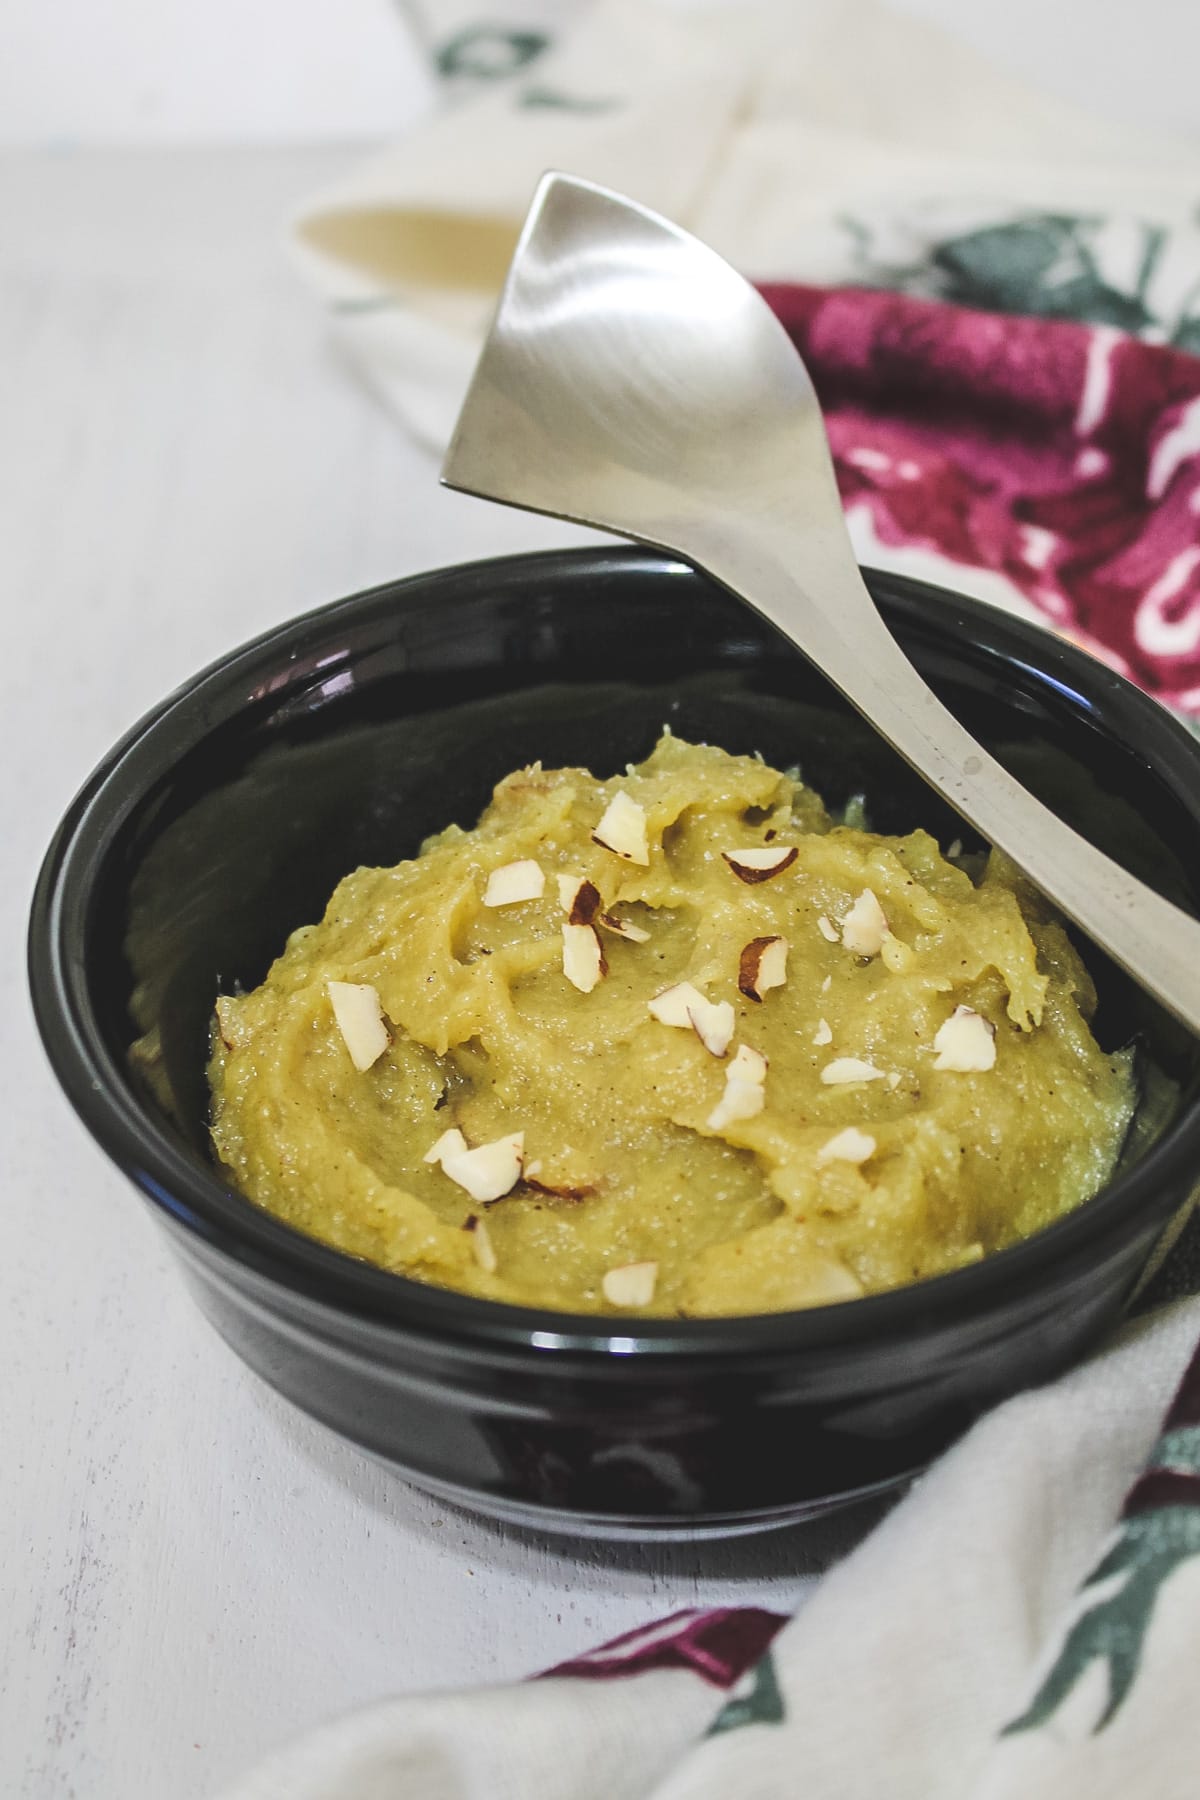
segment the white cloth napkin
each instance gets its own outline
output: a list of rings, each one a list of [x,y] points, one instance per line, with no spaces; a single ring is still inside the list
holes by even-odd
[[[1070,1375],[995,1409],[924,1477],[771,1641],[761,1613],[666,1620],[538,1682],[392,1701],[328,1725],[285,1749],[227,1793],[227,1800],[923,1800],[1192,1800],[1200,1787],[1200,1369],[1200,1299],[1183,1298],[1130,1321],[1116,1341]],[[1009,221],[1067,220],[1096,277],[1082,311],[1103,303],[1126,330],[1200,351],[1200,156],[1117,131],[1028,92],[949,41],[864,0],[796,0],[690,8],[654,0],[595,0],[556,44],[550,4],[500,25],[432,0],[423,13],[456,102],[396,149],[307,205],[294,227],[297,248],[357,363],[412,430],[436,449],[445,441],[531,190],[545,167],[561,167],[630,193],[694,228],[756,280],[870,284],[937,296],[949,281],[944,246]],[[1073,305],[1052,262],[1031,273],[1007,265],[1008,310],[1071,316]],[[1172,473],[1200,449],[1200,412],[1165,415]],[[1193,566],[1176,546],[1163,601],[1178,596]],[[1020,604],[1018,588],[1001,573],[983,581],[983,592]],[[761,1654],[710,1651],[740,1632]],[[1191,1269],[1178,1263],[1175,1291],[1192,1292]],[[1094,381],[1080,409],[1098,408]]]
[[[1029,210],[1138,220],[1195,238],[1200,152],[1098,122],[999,73],[971,50],[870,0],[728,0],[725,5],[683,6],[660,0],[594,0],[564,37],[528,62],[501,53],[506,37],[528,45],[547,32],[464,25],[456,6],[439,36],[436,0],[424,10],[452,67],[504,69],[396,147],[305,205],[293,227],[296,252],[330,308],[339,335],[360,368],[416,434],[439,451],[447,440],[520,225],[540,174],[556,167],[627,193],[697,232],[751,278],[829,284],[919,275],[940,237]],[[1185,303],[1200,260],[1199,240],[1158,267],[1155,313],[1167,323]],[[1136,279],[1137,236],[1108,250]]]
[[[826,1575],[814,1595],[730,1693],[701,1659],[667,1655],[674,1638],[695,1638],[695,1619],[675,1621],[634,1638],[579,1675],[387,1702],[337,1721],[289,1746],[226,1794],[228,1800],[793,1800],[1194,1800],[1200,1763],[1200,1712],[1193,1693],[1200,1660],[1200,1362],[1193,1363],[1178,1422],[1160,1434],[1160,1422],[1200,1333],[1200,1300],[1183,1301],[1128,1325],[1116,1344],[1052,1386],[1017,1397],[992,1413],[934,1467],[857,1550]],[[1172,1503],[1118,1518],[1123,1497],[1146,1460],[1172,1475]],[[1107,1556],[1115,1568],[1087,1587]]]

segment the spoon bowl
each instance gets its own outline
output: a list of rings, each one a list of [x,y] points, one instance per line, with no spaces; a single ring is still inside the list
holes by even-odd
[[[1054,903],[1194,1033],[1200,1034],[1200,924],[1094,847],[1015,781],[934,696],[884,625],[859,571],[842,514],[828,442],[812,380],[783,328],[754,288],[698,239],[633,201],[573,177],[549,173],[539,185],[443,466],[443,482],[473,494],[580,522],[674,552],[714,577],[790,639],[960,815],[1017,863]]]

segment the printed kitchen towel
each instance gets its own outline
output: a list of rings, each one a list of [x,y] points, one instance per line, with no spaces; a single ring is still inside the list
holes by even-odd
[[[1160,142],[1089,119],[999,74],[967,48],[867,0],[746,0],[696,7],[651,0],[603,0],[566,10],[572,28],[552,42],[554,9],[542,5],[509,27],[465,22],[461,0],[444,18],[434,0],[421,13],[457,99],[404,142],[302,209],[293,240],[349,353],[412,430],[438,451],[445,445],[519,227],[540,172],[556,166],[624,191],[690,227],[759,283],[802,349],[826,409],[850,524],[861,559],[952,584],[1041,618],[1080,640],[1194,719],[1200,708],[1200,147]]]
[[[448,93],[446,109],[395,150],[304,209],[296,244],[351,352],[390,405],[435,451],[445,443],[523,213],[541,170],[559,166],[630,193],[697,231],[757,282],[805,356],[825,406],[842,491],[860,555],[1021,609],[1083,642],[1192,719],[1200,712],[1200,152],[1117,131],[1027,91],[944,38],[859,0],[693,6],[646,0],[529,6],[506,22],[475,22],[464,0],[432,0],[419,11]],[[1143,1310],[1105,1349],[1066,1377],[996,1408],[930,1470],[788,1620],[756,1608],[700,1610],[653,1623],[529,1682],[390,1701],[316,1730],[267,1761],[224,1800],[619,1800],[1052,1800],[1193,1800],[1200,1763],[1200,1358],[1200,1298]],[[1195,1264],[1181,1262],[1170,1291],[1189,1293]]]

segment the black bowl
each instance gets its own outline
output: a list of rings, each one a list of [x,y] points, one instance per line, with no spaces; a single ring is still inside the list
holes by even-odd
[[[208,1318],[252,1367],[299,1406],[436,1493],[524,1523],[599,1533],[730,1531],[794,1519],[901,1479],[925,1463],[988,1404],[1071,1363],[1121,1314],[1189,1198],[1200,1163],[1200,1047],[1098,953],[1088,952],[1101,995],[1096,1032],[1107,1047],[1137,1037],[1146,1097],[1120,1172],[1101,1195],[1031,1240],[953,1274],[845,1305],[746,1319],[624,1322],[509,1307],[432,1288],[353,1261],[264,1214],[224,1184],[208,1153],[204,1069],[213,997],[232,983],[256,984],[294,926],[319,916],[337,879],[360,863],[393,863],[449,819],[471,823],[500,775],[534,758],[612,772],[648,751],[662,724],[803,770],[832,803],[865,790],[877,828],[959,834],[961,826],[790,646],[721,591],[668,558],[632,550],[590,550],[465,565],[378,589],[294,621],[227,657],[137,725],[88,782],[59,829],[38,881],[29,940],[35,1010],[54,1069],[85,1124],[151,1203]],[[1099,664],[1027,623],[912,581],[875,573],[868,581],[898,639],[944,700],[1029,787],[1155,887],[1195,911],[1200,867],[1200,747],[1163,709]],[[130,1043],[148,1027],[161,1033],[162,1060],[153,1089],[130,1066]]]

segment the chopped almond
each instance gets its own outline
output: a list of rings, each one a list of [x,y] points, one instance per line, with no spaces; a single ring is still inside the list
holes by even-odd
[[[585,878],[573,875],[560,873],[556,877],[560,906],[568,915],[572,912],[576,896]]]
[[[649,863],[645,810],[624,791],[618,791],[611,800],[593,834],[593,841],[626,860],[646,867]]]
[[[440,1159],[444,1173],[478,1202],[487,1204],[508,1194],[521,1177],[524,1154],[524,1132],[520,1131],[476,1148],[442,1152]]]
[[[712,1002],[698,995],[698,1004],[692,1003],[688,1008],[689,1021],[703,1045],[716,1058],[724,1057],[733,1034],[735,1022],[733,1005],[729,1002]]]
[[[996,1062],[995,1027],[990,1021],[969,1007],[960,1004],[940,1028],[933,1039],[933,1048],[938,1054],[933,1066],[938,1071],[964,1072],[982,1072],[990,1070]]]
[[[821,1082],[826,1085],[837,1085],[863,1083],[885,1078],[885,1072],[869,1062],[855,1057],[845,1057],[832,1060],[821,1070]]]
[[[786,938],[776,935],[760,937],[750,941],[742,951],[739,962],[739,990],[748,998],[760,1002],[767,991],[784,985],[786,979],[786,967],[789,947]]]
[[[545,873],[535,859],[522,859],[493,870],[489,875],[483,897],[483,906],[494,908],[535,900],[543,895],[545,884]]]
[[[560,877],[560,898],[572,925],[590,925],[598,913],[601,903],[599,891],[591,881],[585,878],[567,878],[566,886]]]
[[[648,1009],[653,1017],[664,1024],[684,1029],[693,1028],[707,1049],[715,1056],[723,1056],[734,1033],[734,1012],[731,1002],[711,1002],[690,983],[683,982],[663,991],[648,1002]]]
[[[595,925],[569,922],[561,927],[563,948],[562,955],[563,971],[569,981],[582,993],[590,993],[607,973],[607,964]]]
[[[486,1221],[472,1216],[470,1227],[472,1235],[472,1250],[476,1262],[483,1271],[490,1274],[496,1272],[498,1261]]]
[[[621,1308],[643,1308],[653,1301],[659,1266],[655,1260],[624,1265],[606,1271],[601,1282],[603,1295],[610,1305]]]
[[[666,1025],[687,1029],[692,1023],[688,1013],[688,1006],[704,998],[691,983],[683,982],[663,990],[648,1002],[648,1009],[653,1017]]]
[[[842,923],[842,944],[854,954],[871,957],[878,954],[888,933],[888,921],[876,896],[870,888],[864,888],[853,904]]]
[[[821,1016],[818,1023],[812,1039],[813,1044],[817,1046],[825,1046],[833,1041],[833,1032],[827,1020]]]
[[[458,1128],[451,1128],[442,1134],[425,1154],[423,1160],[428,1164],[441,1164],[446,1155],[454,1155],[464,1153],[468,1148],[467,1140]]]
[[[650,932],[610,912],[599,912],[596,916],[596,923],[610,932],[631,942],[640,944],[650,941]]]
[[[781,873],[795,861],[798,855],[797,846],[763,846],[721,852],[723,857],[737,878],[748,884],[759,884]]]
[[[821,913],[817,920],[817,926],[822,936],[830,943],[836,943],[840,941],[837,929],[827,915]]]
[[[762,1111],[765,1104],[764,1084],[768,1066],[766,1057],[748,1045],[740,1045],[726,1071],[724,1091],[719,1102],[707,1119],[709,1130],[720,1131],[733,1122],[753,1117]]]
[[[858,1165],[866,1161],[876,1152],[876,1140],[871,1135],[851,1126],[831,1138],[817,1150],[816,1161],[818,1165],[831,1161],[841,1161]]]
[[[335,1021],[355,1068],[361,1072],[368,1070],[392,1043],[392,1037],[383,1019],[381,1002],[376,989],[372,985],[331,980],[326,985]]]

